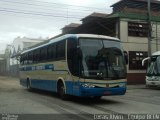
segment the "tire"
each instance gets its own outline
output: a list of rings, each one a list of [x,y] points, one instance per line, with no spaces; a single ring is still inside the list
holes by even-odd
[[[150,88],[150,86],[149,85],[145,85],[146,88]]]
[[[59,81],[61,82],[58,82],[58,95],[59,95],[61,99],[66,100],[68,99],[68,97],[65,92],[65,87],[63,83],[64,82]]]
[[[27,79],[27,90],[30,91],[32,90],[30,83],[30,81],[31,80]]]
[[[95,100],[99,100],[103,97],[101,96],[94,96],[93,99]]]

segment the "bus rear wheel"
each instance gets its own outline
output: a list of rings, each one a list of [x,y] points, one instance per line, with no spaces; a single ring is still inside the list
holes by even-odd
[[[31,91],[32,88],[31,87],[30,81],[31,80],[27,79],[27,90],[30,91]]]
[[[103,97],[101,96],[94,96],[93,99],[95,100],[99,100]]]
[[[61,82],[58,82],[58,95],[59,95],[61,99],[66,100],[68,97],[65,92],[65,87],[63,83],[64,82],[59,81]]]

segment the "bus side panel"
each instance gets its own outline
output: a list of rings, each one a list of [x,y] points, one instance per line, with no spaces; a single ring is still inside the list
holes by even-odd
[[[80,94],[80,89],[79,82],[74,82],[71,80],[72,81],[67,81],[65,82],[66,86],[66,94],[78,96],[80,96],[81,92]]]
[[[65,80],[67,75],[68,74],[66,66],[66,61],[64,60],[60,61],[57,61],[45,63],[41,63],[33,65],[24,66],[21,68],[20,75],[20,84],[24,86],[27,86],[27,78],[29,79],[31,83],[31,87],[34,88],[40,89],[44,90],[57,92],[57,82],[59,77],[63,78],[65,82]],[[67,92],[72,94],[72,87],[69,87],[69,92]],[[67,86],[71,86],[72,84],[68,83]],[[69,78],[68,76],[67,78]],[[31,69],[28,69],[29,68]]]
[[[73,82],[71,81],[65,81],[66,89],[66,94],[73,95]]]
[[[40,80],[32,79],[31,82],[31,87],[34,88],[45,90],[50,91],[56,92],[57,84],[56,86],[57,82],[56,80]]]

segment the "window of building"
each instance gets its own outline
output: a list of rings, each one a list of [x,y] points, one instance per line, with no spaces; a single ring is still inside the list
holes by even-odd
[[[144,37],[147,37],[148,35],[148,24],[146,23],[142,23],[128,22],[128,36]]]
[[[129,51],[129,69],[132,70],[143,70],[147,68],[147,64],[146,62],[144,66],[142,66],[142,60],[147,57],[148,57],[148,53],[143,51]]]

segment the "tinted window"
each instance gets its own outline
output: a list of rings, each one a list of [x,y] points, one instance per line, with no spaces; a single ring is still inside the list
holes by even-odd
[[[24,54],[24,64],[27,64],[28,58],[28,54],[26,54],[28,53]]]
[[[56,57],[56,44],[52,44],[48,46],[47,49],[47,59],[50,60],[54,60]]]
[[[36,49],[38,50],[35,50],[35,62],[39,62],[40,58],[40,49]]]
[[[20,60],[20,64],[23,64],[23,55],[21,55]]]
[[[47,49],[48,48],[44,47],[40,49],[40,61],[45,61],[47,58]]]
[[[28,62],[30,65],[33,61],[33,52],[29,52],[28,55]]]
[[[38,62],[36,60],[36,50],[34,50],[33,53],[33,63],[34,63]]]
[[[67,41],[64,40],[57,43],[57,57],[58,59],[65,58],[65,42]]]
[[[67,60],[69,69],[72,74],[76,76],[79,75],[79,65],[80,61],[78,60],[77,51],[77,40],[76,40],[72,38],[73,39],[68,39],[67,42]]]

